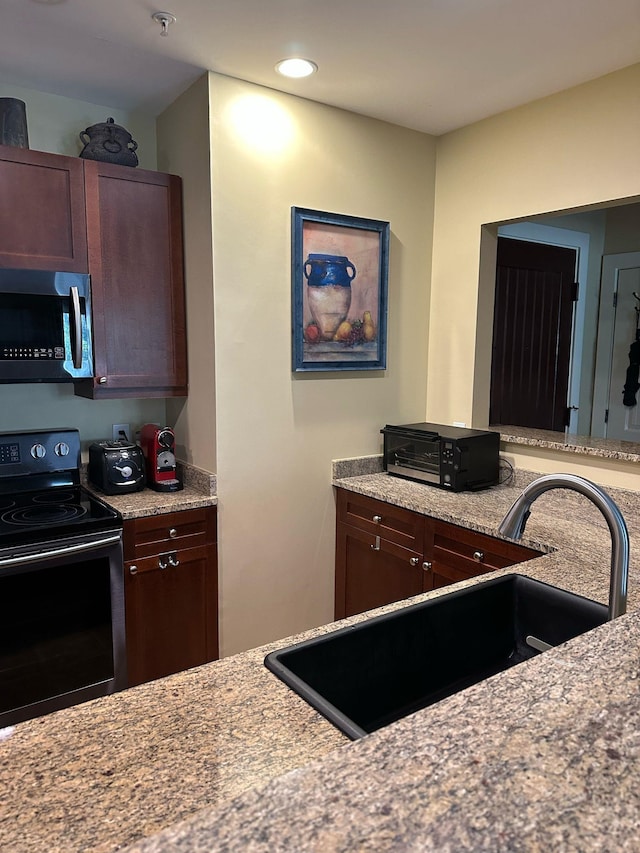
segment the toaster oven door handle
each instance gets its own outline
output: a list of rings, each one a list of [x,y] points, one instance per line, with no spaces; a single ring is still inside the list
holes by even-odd
[[[69,291],[70,303],[70,321],[73,329],[72,340],[72,358],[74,368],[79,369],[82,365],[82,331],[81,316],[79,292],[77,286],[71,286]]]
[[[116,535],[112,535],[102,538],[65,546],[44,551],[36,551],[23,555],[0,559],[0,569],[29,564],[38,562],[60,556],[66,556],[85,551],[94,550],[109,545],[118,543],[121,539],[121,533]]]

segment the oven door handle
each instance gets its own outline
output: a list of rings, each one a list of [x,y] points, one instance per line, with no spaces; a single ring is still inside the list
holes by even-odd
[[[78,287],[72,285],[69,290],[71,313],[71,320],[73,327],[72,354],[74,368],[78,369],[82,367],[82,328],[80,302]]]
[[[121,534],[117,534],[99,539],[45,551],[32,553],[15,557],[0,559],[0,569],[32,563],[61,556],[71,555],[91,550],[96,550],[105,546],[118,543],[121,539]]]

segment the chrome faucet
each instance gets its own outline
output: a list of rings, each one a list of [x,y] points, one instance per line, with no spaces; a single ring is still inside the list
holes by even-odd
[[[624,614],[626,610],[627,589],[629,565],[629,536],[623,516],[614,501],[601,487],[590,481],[572,474],[553,474],[540,477],[527,486],[513,504],[498,527],[501,534],[512,539],[521,539],[530,513],[531,504],[544,492],[557,488],[566,488],[577,492],[587,497],[599,509],[606,521],[611,534],[612,547],[608,615],[609,620]]]

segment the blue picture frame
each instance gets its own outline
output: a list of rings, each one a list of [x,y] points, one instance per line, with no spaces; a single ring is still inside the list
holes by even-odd
[[[325,371],[386,370],[389,243],[390,222],[292,207],[292,368],[294,372]]]

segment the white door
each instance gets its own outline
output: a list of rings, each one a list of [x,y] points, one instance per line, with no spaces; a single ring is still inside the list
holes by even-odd
[[[603,256],[600,316],[600,334],[598,344],[596,374],[596,393],[604,403],[604,410],[599,413],[594,405],[594,421],[592,428],[592,435],[602,435],[610,439],[640,442],[640,390],[637,396],[638,403],[632,407],[623,406],[623,392],[629,360],[629,348],[636,338],[638,316],[635,309],[640,307],[640,302],[633,294],[640,296],[640,252]],[[597,422],[600,414],[604,423],[606,409],[608,417],[602,431],[597,431]]]

